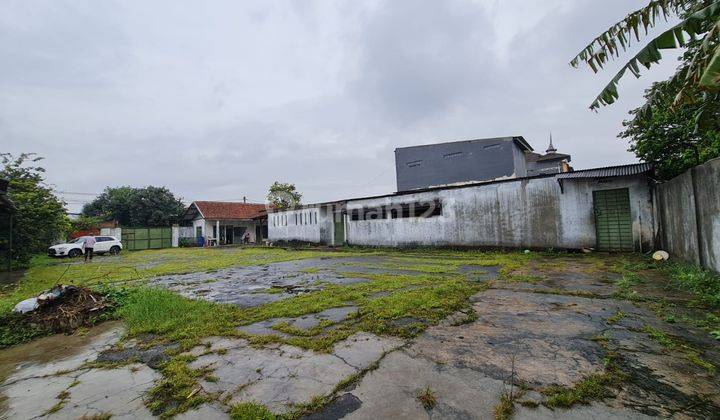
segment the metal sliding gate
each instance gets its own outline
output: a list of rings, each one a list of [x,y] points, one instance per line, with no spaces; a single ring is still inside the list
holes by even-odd
[[[172,228],[122,228],[122,237],[121,239],[124,249],[129,250],[158,249],[172,247]]]

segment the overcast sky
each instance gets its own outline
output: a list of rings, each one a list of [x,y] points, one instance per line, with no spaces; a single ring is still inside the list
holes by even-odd
[[[570,153],[575,169],[634,162],[625,142],[616,138],[628,111],[642,103],[642,92],[652,80],[666,79],[677,63],[669,57],[658,69],[622,81],[620,102],[595,114],[587,106],[613,74],[607,70],[595,77],[588,68],[573,69],[566,63],[593,37],[632,10],[648,2],[635,0],[319,1],[58,1],[5,0],[0,11],[0,151],[37,153],[46,158],[47,179],[57,190],[84,194],[62,194],[73,212],[107,186],[165,185],[185,200],[263,200],[272,181],[293,182],[309,202],[395,192],[394,149],[399,146],[522,134],[538,152],[546,149],[550,129],[559,152]]]

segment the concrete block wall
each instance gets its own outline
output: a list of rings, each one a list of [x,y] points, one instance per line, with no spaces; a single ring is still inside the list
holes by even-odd
[[[325,216],[326,212],[321,212],[320,207],[308,207],[304,208],[268,214],[268,238],[271,242],[282,241],[297,241],[315,243],[326,243],[327,239],[323,233],[327,228],[332,229],[332,226],[326,226],[329,222]]]
[[[657,208],[661,246],[673,256],[720,273],[720,158],[716,158],[696,167],[669,181],[658,186],[657,191]]]

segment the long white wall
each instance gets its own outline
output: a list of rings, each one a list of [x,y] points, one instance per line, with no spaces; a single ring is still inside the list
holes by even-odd
[[[345,236],[347,243],[354,245],[379,246],[408,246],[423,245],[555,248],[580,248],[597,246],[593,205],[593,191],[622,188],[629,190],[635,249],[649,250],[653,247],[654,223],[651,189],[645,176],[596,179],[564,180],[562,192],[556,177],[536,178],[460,188],[436,190],[412,194],[396,195],[374,198],[350,200],[346,204],[348,214],[363,208],[375,208],[438,200],[442,206],[441,215],[425,218],[391,218],[389,212],[385,218],[373,220],[353,220],[347,216],[345,224]],[[294,225],[295,214],[309,209],[271,214],[269,222],[269,236],[272,241],[293,240],[328,244],[333,232],[332,218],[320,216],[318,225]],[[280,226],[274,226],[272,216],[280,219]],[[284,216],[289,218],[286,226]]]
[[[653,214],[650,190],[645,177],[625,177],[602,180],[564,180],[562,192],[556,177],[546,177],[463,188],[439,190],[414,194],[348,201],[347,210],[395,205],[399,203],[426,202],[438,200],[442,203],[442,215],[428,218],[406,218],[347,221],[347,243],[357,245],[405,246],[424,245],[491,246],[506,247],[568,248],[596,247],[596,237],[592,194],[594,190],[629,188],[633,223],[633,234],[637,250],[642,237],[643,249],[652,248],[653,234]]]

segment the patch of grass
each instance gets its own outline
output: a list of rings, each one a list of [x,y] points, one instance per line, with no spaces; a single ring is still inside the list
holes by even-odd
[[[332,400],[333,394],[321,396],[313,396],[310,401],[300,404],[296,404],[290,412],[280,416],[284,420],[291,420],[298,419],[304,416],[318,411]]]
[[[120,318],[124,320],[128,330],[128,334],[132,336],[147,333],[158,334],[170,341],[180,342],[181,346],[186,349],[198,344],[201,338],[213,335],[233,335],[237,320],[242,318],[242,310],[232,305],[221,305],[201,300],[192,300],[166,290],[137,288],[132,290],[124,300],[117,312]]]
[[[70,391],[65,390],[56,396],[56,399],[59,401],[44,413],[43,416],[48,416],[61,410],[65,405],[67,401],[70,397]]]
[[[29,325],[22,321],[22,318],[19,314],[9,313],[4,315],[0,315],[0,349],[1,349],[24,343],[43,336],[50,334],[50,331]]]
[[[296,336],[305,337],[309,337],[316,336],[320,334],[329,326],[333,324],[330,320],[321,320],[315,327],[307,329],[303,329],[295,327],[291,325],[287,322],[282,322],[275,324],[272,328],[280,332]]]
[[[642,279],[637,273],[628,271],[624,273],[620,279],[615,284],[622,290],[630,290],[631,287],[636,285],[642,283]]]
[[[605,372],[590,375],[579,382],[572,387],[558,386],[554,386],[547,388],[541,391],[547,397],[543,404],[550,408],[554,408],[561,407],[566,408],[578,404],[588,404],[594,400],[600,400],[609,397],[613,395],[609,388],[618,384],[617,378],[612,372]]]
[[[195,370],[189,368],[188,364],[193,358],[189,356],[178,356],[165,363],[161,368],[164,378],[149,391],[149,399],[146,404],[153,414],[165,417],[170,417],[198,406],[207,401],[208,397],[199,391],[198,378],[204,377],[209,373],[201,369]]]
[[[644,330],[652,339],[660,344],[664,347],[672,350],[676,350],[683,354],[688,361],[705,370],[709,373],[714,375],[716,372],[716,366],[700,357],[700,351],[688,344],[682,342],[678,339],[669,335],[663,331],[647,326],[646,326]]]
[[[78,420],[109,420],[113,417],[111,413],[101,413],[99,414],[86,414],[81,416],[76,419]]]
[[[599,400],[613,396],[612,388],[618,388],[626,380],[627,376],[620,368],[620,354],[616,351],[610,349],[608,337],[604,334],[595,337],[593,340],[599,344],[605,351],[604,360],[604,372],[596,373],[587,376],[571,387],[563,386],[552,386],[539,391],[546,397],[542,404],[551,409],[559,407],[566,408],[571,407],[577,404],[588,404],[592,401]]]
[[[493,411],[495,420],[505,420],[510,419],[515,410],[514,402],[513,401],[508,394],[504,393],[500,396],[500,400],[496,406],[495,406]]]
[[[506,281],[513,283],[522,283],[537,284],[541,282],[544,278],[543,276],[526,274],[511,274],[506,277]]]
[[[231,419],[236,420],[275,420],[278,418],[270,411],[264,405],[252,402],[245,402],[232,407],[230,414]]]
[[[89,286],[141,280],[163,275],[196,272],[206,272],[236,266],[259,265],[278,262],[319,257],[340,257],[353,255],[359,252],[351,251],[330,253],[316,250],[291,251],[280,248],[170,248],[170,249],[124,252],[118,256],[108,257],[99,257],[91,264],[78,263],[78,259],[51,259],[47,257],[38,257],[33,259],[28,270],[12,292],[0,294],[0,314],[9,312],[16,303],[50,288],[59,283]]]
[[[675,342],[664,332],[660,330],[653,328],[647,325],[644,330],[652,339],[660,344],[665,347],[671,348],[675,348]]]
[[[705,304],[716,309],[720,308],[720,275],[711,271],[692,264],[672,262],[663,266],[662,270],[670,275],[678,288],[694,293]]]
[[[626,316],[627,314],[622,311],[617,311],[616,313],[611,316],[606,320],[607,324],[612,325],[616,324]]]
[[[437,399],[435,393],[431,390],[429,386],[428,386],[415,397],[421,404],[425,410],[430,411],[436,407],[437,403]]]

